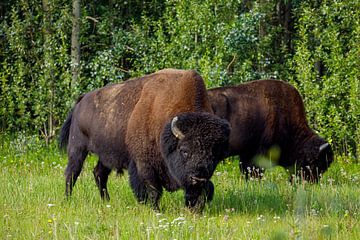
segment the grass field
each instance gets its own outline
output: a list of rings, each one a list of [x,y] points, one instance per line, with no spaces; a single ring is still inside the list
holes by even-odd
[[[0,239],[360,239],[360,164],[349,164],[344,157],[336,160],[319,184],[289,184],[287,172],[281,168],[274,168],[267,171],[263,180],[254,180],[246,182],[240,174],[237,166],[239,162],[228,160],[219,165],[212,179],[215,186],[215,196],[213,202],[207,206],[202,214],[193,214],[184,207],[182,190],[171,194],[165,191],[161,201],[159,213],[151,210],[148,206],[137,203],[128,184],[127,174],[120,176],[112,173],[109,179],[109,189],[111,201],[102,203],[92,175],[92,169],[97,161],[95,156],[88,158],[70,201],[64,198],[64,171],[67,161],[66,156],[58,151],[55,146],[45,147],[35,138],[24,137],[15,141],[2,140],[0,154],[0,180],[1,184],[0,205],[2,219],[0,223]]]

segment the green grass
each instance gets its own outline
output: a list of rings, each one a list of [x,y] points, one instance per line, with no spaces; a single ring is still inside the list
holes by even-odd
[[[74,189],[74,193],[70,200],[64,198],[64,169],[67,163],[66,155],[59,153],[55,146],[45,147],[34,138],[23,138],[22,140],[2,142],[0,153],[0,180],[1,184],[0,205],[2,219],[0,223],[0,239],[360,239],[359,211],[360,207],[360,168],[358,164],[348,164],[339,160],[334,163],[318,185],[300,184],[291,185],[288,181],[288,174],[281,168],[275,168],[267,171],[263,180],[245,181],[238,171],[237,161],[228,161],[219,165],[213,179],[215,187],[215,196],[213,202],[207,206],[202,214],[193,214],[184,207],[182,191],[171,193],[165,192],[161,200],[161,213],[153,212],[148,206],[137,203],[129,187],[127,174],[118,177],[113,172],[109,179],[109,189],[111,201],[102,203],[92,175],[92,170],[96,162],[96,157],[92,156],[87,160],[82,173]]]

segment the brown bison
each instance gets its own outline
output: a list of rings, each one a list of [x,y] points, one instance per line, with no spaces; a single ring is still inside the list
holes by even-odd
[[[68,164],[65,172],[66,182],[66,195],[70,196],[77,178],[81,171],[84,160],[89,152],[98,155],[99,159],[93,173],[102,198],[109,199],[106,183],[111,170],[121,171],[128,168],[131,187],[139,202],[149,202],[156,210],[164,187],[167,191],[174,191],[181,188],[185,191],[185,203],[190,209],[201,210],[206,202],[212,199],[214,188],[210,179],[219,161],[223,159],[226,153],[230,131],[228,122],[212,114],[211,108],[203,80],[195,71],[166,69],[146,76],[107,86],[88,93],[79,98],[61,129],[60,138],[60,147],[67,146]]]
[[[260,167],[255,160],[258,155],[264,155],[271,158],[272,149],[276,148],[280,150],[280,154],[272,154],[278,155],[277,159],[272,158],[279,165],[294,171],[305,179],[312,181],[318,181],[320,174],[324,172],[333,160],[333,153],[330,145],[309,128],[306,118],[304,106],[301,96],[295,88],[286,82],[275,80],[258,80],[232,87],[221,87],[209,90],[208,93],[214,113],[220,117],[229,121],[231,126],[231,131],[229,143],[229,156],[239,155],[240,159],[240,168],[249,178],[249,172],[255,169],[255,174],[261,172]]]

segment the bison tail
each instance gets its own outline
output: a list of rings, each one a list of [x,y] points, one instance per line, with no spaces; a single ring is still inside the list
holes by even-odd
[[[73,110],[71,110],[68,115],[66,120],[62,126],[60,131],[59,140],[59,148],[61,149],[65,149],[67,147],[69,138],[69,135],[71,123],[72,118]]]
[[[82,96],[79,96],[74,107],[71,110],[68,115],[66,120],[62,126],[60,131],[59,140],[59,148],[62,149],[66,148],[68,144],[70,128],[74,109],[75,109],[76,104],[77,104],[81,101],[84,96],[85,95],[80,95]]]

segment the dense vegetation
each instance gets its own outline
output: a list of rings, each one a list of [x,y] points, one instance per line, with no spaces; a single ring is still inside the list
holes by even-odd
[[[233,84],[261,78],[277,78],[289,81],[297,87],[304,98],[311,126],[335,146],[336,152],[355,162],[360,148],[360,57],[360,16],[358,12],[360,2],[356,0],[326,1],[271,0],[241,1],[198,0],[194,1],[158,0],[145,1],[133,0],[126,1],[106,0],[83,1],[81,6],[80,31],[80,68],[78,80],[72,83],[71,60],[72,4],[63,0],[23,0],[17,1],[11,0],[0,4],[0,92],[0,128],[3,133],[16,133],[22,131],[39,134],[47,141],[55,136],[69,109],[78,95],[112,82],[117,82],[168,67],[198,70],[206,81],[208,87]]]

